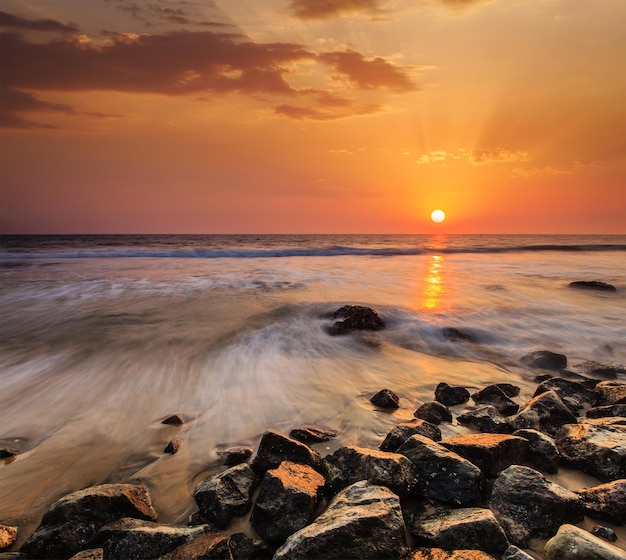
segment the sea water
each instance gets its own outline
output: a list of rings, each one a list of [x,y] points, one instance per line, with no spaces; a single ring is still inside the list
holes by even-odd
[[[335,441],[314,446],[323,454],[348,444],[377,447],[394,424],[411,419],[417,406],[434,398],[434,388],[441,380],[473,390],[494,382],[510,382],[521,386],[520,405],[534,393],[536,372],[525,369],[518,358],[540,348],[566,354],[571,369],[585,361],[626,364],[626,236],[523,236],[317,235],[313,236],[199,235],[2,236],[0,243],[0,446],[18,450],[15,461],[0,463],[0,521],[32,528],[52,501],[71,491],[103,482],[142,482],[150,488],[161,521],[183,523],[194,508],[192,493],[200,479],[222,468],[219,452],[236,445],[255,447],[266,428],[286,432],[297,425],[312,424],[338,431]],[[347,303],[374,307],[388,325],[383,331],[332,337],[327,332],[334,311]],[[373,408],[368,398],[384,387],[400,395],[400,409],[390,414]],[[575,280],[599,280],[615,285],[617,292],[582,291],[568,287]],[[469,335],[473,341],[446,338],[444,328],[456,328]],[[163,454],[164,446],[175,437],[184,443],[176,455]],[[177,412],[186,420],[181,427],[165,426],[162,419]],[[444,437],[465,431],[455,424],[442,425]],[[598,483],[582,477],[569,484]]]

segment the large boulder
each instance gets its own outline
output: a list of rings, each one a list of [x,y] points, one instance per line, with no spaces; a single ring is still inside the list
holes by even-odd
[[[505,529],[511,543],[524,548],[528,545],[530,538],[545,538],[553,535],[562,523],[578,523],[584,519],[584,507],[582,499],[574,493],[554,483],[548,481],[537,471],[528,467],[513,465],[500,473],[493,483],[489,506]]]
[[[626,479],[621,479],[592,487],[581,489],[575,492],[584,500],[585,512],[591,518],[619,525],[626,525]]]
[[[147,488],[141,485],[121,484],[107,484],[84,489],[63,497],[53,504],[45,513],[39,526],[21,547],[21,551],[31,558],[68,558],[85,548],[102,526],[122,518],[135,518],[143,520],[157,520],[157,514],[153,508]]]
[[[593,389],[586,386],[579,382],[557,377],[553,377],[540,383],[533,396],[537,396],[548,391],[553,391],[558,394],[562,401],[575,416],[580,416],[583,410],[595,406],[597,400],[597,396]]]
[[[356,330],[378,331],[383,329],[387,326],[384,321],[375,310],[368,307],[357,305],[347,305],[338,309],[332,316],[334,323],[326,331],[332,335],[344,335]]]
[[[626,383],[614,381],[602,381],[596,385],[595,390],[597,397],[597,405],[604,406],[618,404],[626,404]]]
[[[254,472],[261,477],[267,470],[276,468],[285,460],[297,463],[309,465],[319,471],[321,463],[321,455],[306,445],[275,430],[267,430],[262,437],[256,455],[252,461],[251,466]]]
[[[429,401],[419,406],[414,413],[415,418],[423,419],[435,425],[438,425],[443,422],[452,422],[452,415],[449,409],[443,404],[437,401]]]
[[[410,437],[414,435],[422,435],[436,441],[441,440],[441,430],[435,425],[421,419],[415,419],[415,420],[400,424],[394,427],[389,431],[380,447],[381,451],[394,452]]]
[[[570,524],[564,524],[559,529],[555,536],[548,540],[544,547],[545,560],[626,560],[626,551],[601,539],[574,525]]]
[[[520,360],[521,363],[533,369],[542,369],[554,371],[563,371],[567,366],[567,357],[562,354],[556,353],[546,350],[540,350],[529,353],[523,356]]]
[[[212,532],[208,532],[195,537],[175,548],[170,552],[162,556],[158,556],[158,560],[232,560],[229,544],[229,539],[224,535]]]
[[[472,400],[477,404],[493,405],[499,413],[505,416],[509,416],[517,413],[519,409],[519,405],[513,401],[511,399],[499,385],[493,384],[471,394]]]
[[[318,499],[325,484],[325,478],[308,465],[301,465],[285,461],[278,468],[267,471],[261,483],[259,493],[252,511],[250,520],[251,524],[260,537],[268,543],[283,543],[287,537],[305,526],[313,519],[318,503]]]
[[[504,434],[513,432],[513,428],[509,423],[498,411],[493,405],[484,405],[472,410],[467,411],[457,417],[457,420],[460,424],[471,427],[483,433],[502,433]]]
[[[529,400],[519,412],[519,413],[509,420],[510,424],[516,429],[534,429],[545,433],[553,437],[560,427],[566,424],[576,424],[576,418],[554,391],[547,391]]]
[[[435,389],[435,400],[446,406],[452,406],[464,403],[468,401],[470,397],[470,393],[465,387],[459,386],[451,386],[444,382],[440,382]]]
[[[545,434],[536,430],[528,429],[514,431],[513,435],[519,437],[526,439],[529,443],[529,448],[527,456],[527,463],[534,468],[547,473],[553,474],[557,473],[560,460],[560,455],[553,439]]]
[[[560,429],[555,438],[555,442],[563,459],[564,459],[577,468],[594,476],[601,481],[606,482],[626,477],[626,426],[617,424],[595,424],[588,421],[580,424],[565,425]]]
[[[483,476],[481,470],[474,464],[426,437],[418,435],[413,435],[397,451],[408,458],[415,466],[418,473],[417,482],[420,491],[424,496],[441,502],[459,505],[471,504],[478,500],[482,492]]]
[[[329,560],[350,558],[369,559],[385,559],[398,558],[406,545],[405,527],[400,502],[397,496],[387,488],[374,485],[366,481],[360,481],[344,489],[331,502],[326,510],[312,523],[289,537],[277,551],[273,560],[315,560],[322,558]]]

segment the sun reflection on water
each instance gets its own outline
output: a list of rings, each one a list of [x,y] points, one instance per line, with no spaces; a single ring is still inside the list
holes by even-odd
[[[422,308],[426,311],[434,311],[440,308],[445,294],[444,275],[444,257],[440,254],[434,254],[429,257],[427,270],[424,279],[424,284],[422,298]],[[432,248],[436,250],[443,250],[447,245],[445,236],[437,236],[432,239],[431,244]]]

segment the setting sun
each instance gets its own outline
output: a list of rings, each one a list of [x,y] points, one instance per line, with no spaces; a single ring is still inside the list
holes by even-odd
[[[440,223],[444,221],[446,217],[445,213],[441,210],[437,209],[438,210],[434,210],[431,214],[431,217],[432,221],[436,223]]]

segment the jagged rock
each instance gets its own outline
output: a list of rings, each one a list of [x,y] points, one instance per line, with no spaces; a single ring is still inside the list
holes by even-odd
[[[387,389],[383,389],[371,397],[370,401],[374,406],[385,409],[394,409],[399,408],[399,396],[391,390]]]
[[[375,310],[368,307],[356,305],[346,305],[337,310],[333,315],[334,322],[327,330],[328,334],[335,335],[340,335],[347,334],[355,330],[365,330],[376,331],[384,329],[386,325],[384,321]]]
[[[626,551],[606,542],[590,533],[571,524],[564,524],[558,530],[555,536],[547,541],[544,548],[544,553],[546,560],[626,560]]]
[[[399,498],[387,488],[374,485],[366,481],[360,481],[344,489],[331,502],[326,510],[314,522],[292,535],[287,540],[276,552],[273,560],[316,560],[322,558],[327,560],[348,558],[371,559],[398,558],[406,546],[405,529]]]
[[[333,493],[358,481],[366,480],[375,485],[386,486],[396,493],[402,495],[411,495],[417,491],[417,470],[410,460],[401,454],[372,450],[355,446],[349,446],[338,449],[331,455],[324,458],[323,460],[328,486]]]
[[[467,331],[452,327],[446,327],[442,328],[441,332],[445,340],[453,342],[468,342],[473,343],[477,342],[476,337]]]
[[[321,457],[318,453],[306,445],[275,430],[268,430],[263,434],[255,458],[251,461],[251,466],[254,472],[258,475],[263,475],[267,470],[277,468],[282,461],[286,460],[297,463],[308,465],[319,471],[321,463]]]
[[[532,352],[520,358],[520,362],[525,365],[534,369],[544,369],[554,371],[561,371],[567,367],[567,357],[564,355],[545,350],[541,350]]]
[[[148,491],[144,486],[127,484],[107,484],[84,489],[63,497],[53,504],[44,515],[39,526],[21,547],[21,551],[31,558],[68,558],[85,548],[103,525],[119,519],[132,517],[144,520],[156,520],[157,514],[153,508]]]
[[[400,560],[494,560],[493,556],[485,552],[478,550],[466,550],[468,549],[450,551],[435,547],[420,547],[410,551],[402,556]]]
[[[414,417],[425,420],[433,424],[437,425],[443,422],[452,422],[452,415],[449,409],[441,403],[437,401],[432,401],[422,404],[414,413]]]
[[[291,430],[289,436],[291,438],[306,444],[313,443],[319,443],[329,441],[337,436],[337,431],[329,430],[313,426],[301,426]]]
[[[244,515],[251,508],[255,479],[253,471],[247,463],[243,463],[230,468],[219,474],[208,478],[201,482],[196,489],[193,497],[203,517],[219,528],[224,528],[231,522],[234,517]]]
[[[263,541],[256,539],[252,539],[243,533],[236,533],[229,536],[228,545],[231,554],[232,560],[271,560],[275,552],[267,546]]]
[[[513,464],[522,464],[526,457],[529,445],[526,439],[509,435],[495,434],[466,434],[443,440],[441,445],[461,456],[480,468],[486,478],[493,478],[501,471]]]
[[[248,462],[253,452],[251,448],[243,446],[237,446],[216,452],[221,459],[223,465],[231,467]]]
[[[184,419],[182,415],[177,413],[166,418],[161,422],[162,424],[179,426],[185,424]]]
[[[595,406],[597,399],[595,392],[581,383],[563,378],[553,377],[539,384],[533,396],[537,396],[548,391],[553,391],[558,394],[562,401],[575,416],[580,415],[583,409]]]
[[[626,418],[626,404],[614,404],[612,405],[602,406],[589,409],[586,414],[586,418],[595,418],[618,417],[622,417]]]
[[[594,519],[600,520],[620,525],[626,525],[626,479],[622,479],[583,489],[574,492],[581,497],[584,503],[585,511],[586,515]]]
[[[441,502],[459,505],[466,505],[477,501],[480,496],[483,480],[483,476],[481,470],[469,461],[426,437],[419,435],[413,435],[397,451],[408,458],[415,466],[418,472],[417,483],[419,489],[424,496]]]
[[[252,526],[263,540],[270,543],[283,543],[287,537],[307,525],[313,519],[317,506],[320,493],[325,484],[325,478],[309,466],[284,461],[278,468],[267,471],[261,483],[258,497],[252,510],[250,521]]]
[[[231,560],[231,556],[228,544],[228,537],[217,533],[204,533],[175,548],[170,552],[162,556],[158,556],[158,560]]]
[[[500,473],[493,484],[488,507],[493,511],[505,530],[510,541],[514,544],[523,548],[528,545],[530,538],[544,538],[554,534],[562,523],[576,523],[582,521],[584,516],[582,499],[574,493],[554,483],[548,481],[537,471],[528,467],[513,465]]]
[[[104,550],[101,548],[97,548],[93,549],[89,549],[79,552],[70,558],[70,560],[104,560]],[[0,560],[2,560],[2,557],[0,557]]]
[[[528,429],[514,431],[513,435],[519,437],[526,439],[529,443],[529,448],[527,456],[527,462],[533,467],[541,471],[552,474],[557,473],[560,460],[560,455],[553,439],[545,434],[536,430]]]
[[[534,429],[546,433],[551,436],[554,436],[559,428],[566,424],[574,424],[577,422],[576,418],[565,405],[555,391],[547,391],[529,400],[520,411],[520,412],[509,420],[510,424],[516,429]]]
[[[610,528],[599,525],[594,525],[591,531],[591,534],[597,537],[605,540],[609,542],[617,542],[617,536],[614,530]]]
[[[595,389],[598,399],[598,405],[603,406],[618,404],[626,404],[626,384],[615,381],[603,381],[596,385]]]
[[[476,404],[482,404],[491,405],[495,407],[499,413],[505,416],[509,416],[517,413],[519,409],[519,405],[512,401],[498,385],[490,385],[470,395]]]
[[[451,386],[444,382],[438,384],[435,390],[435,400],[446,406],[452,406],[464,403],[468,401],[470,397],[469,391],[465,387],[457,386]]]
[[[500,389],[507,397],[511,398],[515,397],[519,395],[521,390],[519,386],[509,383],[497,383],[493,384]]]
[[[504,532],[491,510],[479,508],[462,508],[448,511],[423,518],[409,528],[420,545],[434,546],[450,550],[461,549],[477,549],[487,552],[501,554],[508,548],[509,544]]]
[[[555,442],[562,457],[577,468],[594,476],[604,482],[615,480],[626,477],[626,426],[622,425],[600,424],[593,424],[587,421],[583,423],[563,426],[556,435]]]
[[[601,281],[597,281],[574,281],[569,284],[569,287],[579,289],[605,291],[616,292],[616,287],[610,284]]]
[[[169,454],[175,454],[178,452],[182,445],[182,440],[178,439],[172,439],[167,445],[164,449],[163,452]]]
[[[492,405],[485,405],[473,410],[467,411],[457,417],[457,421],[461,424],[471,427],[483,433],[502,433],[504,434],[513,432],[513,428]]]
[[[441,430],[435,425],[421,419],[416,419],[409,422],[400,424],[391,429],[388,433],[380,447],[381,451],[394,452],[410,437],[418,434],[429,438],[435,441],[441,440]]]
[[[528,554],[519,548],[513,545],[512,545],[501,555],[501,560],[534,560],[533,557]]]
[[[17,538],[17,527],[9,526],[0,524],[0,551],[4,550],[8,548],[14,544]]]

